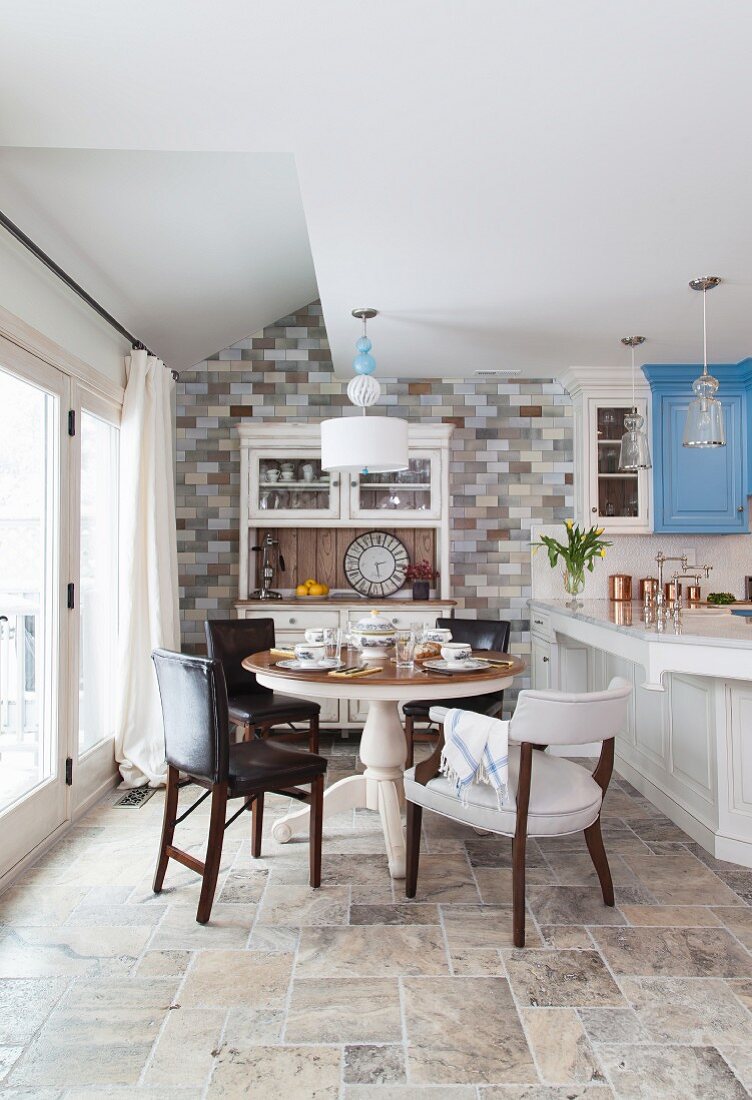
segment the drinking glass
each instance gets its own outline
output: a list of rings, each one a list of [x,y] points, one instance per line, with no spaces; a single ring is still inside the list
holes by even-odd
[[[323,633],[323,640],[325,647],[325,656],[329,659],[340,659],[342,643],[342,630],[339,628],[326,628]]]
[[[397,632],[395,643],[395,659],[397,668],[413,669],[415,664],[415,658],[416,636],[414,630],[402,630]]]

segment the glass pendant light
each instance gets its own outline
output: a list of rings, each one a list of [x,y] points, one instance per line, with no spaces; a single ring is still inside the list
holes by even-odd
[[[696,379],[692,386],[694,396],[689,405],[686,417],[683,439],[683,447],[709,448],[726,446],[723,408],[721,402],[715,395],[719,385],[718,380],[708,373],[707,354],[706,292],[720,284],[722,280],[716,276],[695,278],[688,283],[691,289],[703,292],[703,334],[704,344],[703,359],[704,365],[702,375]]]
[[[623,345],[630,347],[631,355],[632,407],[624,416],[625,433],[622,437],[619,458],[619,470],[626,472],[648,469],[652,466],[648,439],[644,429],[644,418],[638,413],[635,397],[635,348],[645,342],[645,336],[628,336],[621,339]]]
[[[356,343],[357,354],[352,364],[356,373],[346,389],[351,403],[362,409],[362,417],[342,416],[321,421],[321,465],[325,471],[344,471],[363,474],[398,471],[409,468],[408,443],[408,425],[406,420],[389,416],[367,415],[367,409],[376,403],[382,389],[373,375],[377,365],[370,353],[372,344],[366,332],[367,321],[377,315],[377,309],[359,308],[352,311],[352,315],[363,322],[363,333]]]

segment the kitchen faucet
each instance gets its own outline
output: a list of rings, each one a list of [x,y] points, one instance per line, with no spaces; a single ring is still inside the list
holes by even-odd
[[[660,550],[655,558],[658,568],[658,589],[656,595],[656,607],[660,609],[665,604],[663,574],[663,567],[665,562],[680,562],[684,573],[688,568],[688,561],[686,555],[678,557],[666,556]]]
[[[673,574],[672,579],[675,585],[675,593],[673,610],[676,611],[680,610],[682,605],[682,598],[680,589],[678,583],[681,580],[692,580],[695,584],[699,586],[704,571],[705,580],[709,577],[712,566],[706,564],[698,567],[703,572],[691,573],[679,573],[678,571]]]

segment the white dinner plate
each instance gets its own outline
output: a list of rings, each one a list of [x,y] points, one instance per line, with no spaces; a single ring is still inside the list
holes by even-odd
[[[325,658],[314,664],[304,663],[297,659],[285,659],[276,662],[276,667],[282,668],[287,670],[302,671],[329,671],[338,669],[344,667],[344,661],[333,658]]]
[[[476,658],[471,658],[461,663],[450,663],[443,659],[430,659],[423,662],[423,667],[440,672],[468,672],[484,670],[490,667],[488,663],[484,660]]]

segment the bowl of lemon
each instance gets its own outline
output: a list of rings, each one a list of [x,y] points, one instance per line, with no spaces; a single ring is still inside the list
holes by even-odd
[[[302,583],[297,585],[295,591],[296,598],[304,599],[309,598],[323,599],[329,596],[329,587],[313,578],[310,578]]]

